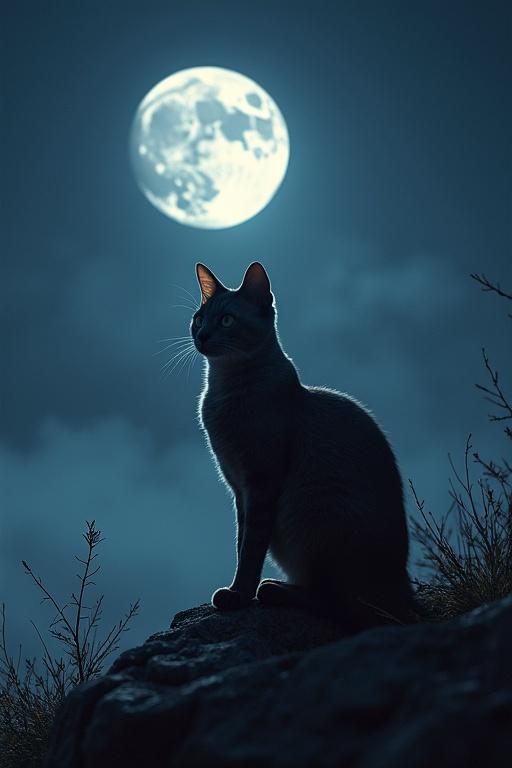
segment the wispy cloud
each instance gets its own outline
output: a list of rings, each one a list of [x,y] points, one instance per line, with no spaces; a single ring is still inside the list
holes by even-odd
[[[2,480],[2,518],[0,524],[0,542],[2,599],[9,607],[11,633],[31,642],[30,617],[42,622],[47,613],[38,607],[38,596],[22,571],[20,561],[25,558],[56,592],[64,598],[75,586],[76,565],[72,555],[82,547],[80,536],[86,519],[96,519],[106,538],[102,548],[102,569],[98,580],[106,595],[106,616],[113,620],[136,596],[142,599],[142,612],[134,627],[130,642],[164,628],[177,610],[208,600],[212,591],[218,586],[229,582],[234,562],[234,532],[231,502],[218,480],[200,436],[167,452],[157,452],[150,435],[121,421],[109,420],[83,430],[71,429],[56,422],[48,422],[41,431],[38,448],[30,457],[17,455],[4,449],[0,453],[0,476]]]

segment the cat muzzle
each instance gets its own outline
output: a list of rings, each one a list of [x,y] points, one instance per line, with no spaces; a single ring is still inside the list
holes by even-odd
[[[197,334],[195,341],[195,345],[198,351],[204,354],[208,339],[208,337],[206,336],[201,332]]]

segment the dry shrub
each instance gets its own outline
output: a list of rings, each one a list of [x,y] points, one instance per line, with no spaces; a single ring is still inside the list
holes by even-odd
[[[453,617],[512,593],[512,464],[506,459],[483,459],[478,452],[473,452],[470,435],[466,443],[463,471],[458,472],[450,456],[450,464],[453,475],[450,491],[452,504],[448,512],[439,520],[425,509],[424,501],[419,499],[411,482],[411,487],[419,516],[411,521],[412,536],[420,545],[422,554],[419,564],[426,578],[416,582],[418,607],[421,615],[430,620],[439,621]],[[501,383],[498,371],[494,369],[484,349],[482,355],[488,381],[486,385],[476,385],[493,407],[488,420],[503,427],[507,438],[512,441],[512,404]],[[512,295],[489,281],[485,275],[470,275],[485,290],[512,302]]]
[[[9,652],[6,634],[6,609],[2,603],[0,635],[0,768],[35,768],[42,763],[56,711],[69,691],[76,686],[99,675],[108,656],[118,649],[120,637],[139,610],[139,601],[131,604],[126,615],[102,637],[97,636],[102,616],[103,595],[98,596],[88,607],[86,600],[100,567],[96,560],[98,555],[96,549],[103,539],[93,520],[86,523],[85,538],[87,549],[85,558],[75,556],[81,567],[78,574],[79,588],[65,605],[57,601],[27,563],[23,560],[23,566],[42,594],[42,599],[52,607],[53,617],[48,629],[46,641],[37,627],[33,624],[42,645],[41,659],[22,659],[21,646],[16,657]],[[51,643],[60,647],[62,655],[56,655],[50,648]]]

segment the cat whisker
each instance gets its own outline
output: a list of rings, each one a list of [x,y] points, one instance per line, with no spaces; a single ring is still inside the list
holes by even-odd
[[[187,334],[187,336],[171,336],[170,335],[168,339],[157,339],[156,342],[158,344],[165,344],[165,342],[170,341],[183,341],[186,339],[190,339],[190,334]]]
[[[196,310],[199,309],[199,306],[197,298],[189,291],[187,289],[180,285],[171,283],[170,285],[175,288],[181,290],[190,297],[193,303]]]
[[[194,358],[195,350],[191,350],[189,354],[184,357],[179,365],[177,366],[176,370],[177,376],[184,372],[187,367]]]
[[[191,355],[190,361],[188,365],[187,376],[187,381],[189,380],[190,374],[191,371],[194,366],[197,359],[200,355],[198,351],[197,351],[194,346],[194,353],[195,354]]]
[[[155,352],[154,355],[158,355],[163,353],[169,349],[173,347],[179,347],[184,346],[189,344],[190,338],[189,336],[187,340],[182,340],[173,342],[167,345],[163,348]]]
[[[174,365],[178,363],[190,350],[187,349],[182,351],[168,360],[161,368],[161,373],[165,373],[173,369]]]
[[[172,364],[177,358],[186,352],[189,351],[191,345],[187,345],[184,347],[179,349],[166,361],[162,367],[162,370],[166,368],[167,366]]]
[[[169,305],[169,309],[180,308],[187,309],[187,311],[195,313],[196,312],[198,308],[193,306],[182,304],[176,304],[174,305]]]
[[[195,362],[199,356],[199,354],[196,349],[195,352],[196,353],[191,356],[187,372],[187,383],[189,380],[190,374]]]
[[[183,351],[176,356],[175,360],[171,366],[167,370],[165,374],[166,378],[175,370],[178,372],[186,363],[189,357],[195,352],[195,348],[191,348]]]
[[[195,349],[194,345],[192,343],[185,348],[180,350],[173,356],[162,366],[161,371],[167,375],[171,373],[174,368]]]

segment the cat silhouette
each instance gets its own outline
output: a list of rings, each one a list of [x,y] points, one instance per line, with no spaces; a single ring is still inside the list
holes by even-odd
[[[331,389],[302,385],[292,360],[284,352],[277,333],[275,304],[267,272],[258,261],[249,266],[238,290],[227,289],[205,265],[196,264],[202,304],[192,318],[191,331],[196,347],[207,361],[203,390],[199,402],[199,418],[219,473],[233,494],[236,510],[237,534],[237,565],[232,585],[215,590],[211,602],[218,610],[232,610],[249,604],[256,596],[263,604],[296,605],[329,614],[358,629],[389,621],[409,622],[413,605],[413,594],[407,570],[408,538],[401,477],[389,442],[371,413],[354,398]],[[283,580],[259,580],[267,552],[287,578]]]

